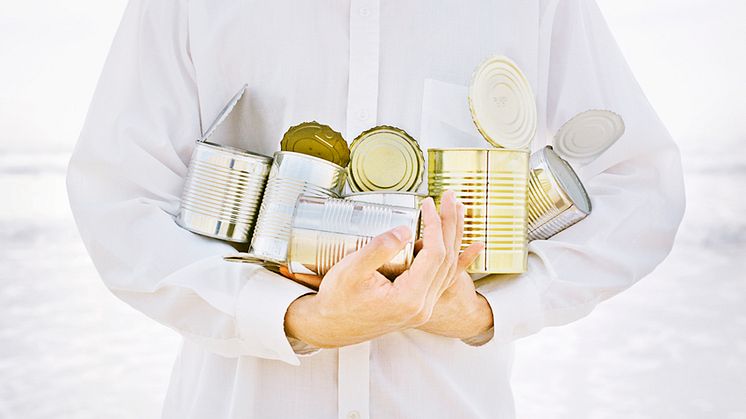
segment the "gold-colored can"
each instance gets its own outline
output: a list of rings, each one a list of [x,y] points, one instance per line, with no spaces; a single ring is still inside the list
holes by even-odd
[[[482,254],[468,269],[469,274],[497,274],[522,273],[527,270],[528,245],[527,238],[527,187],[529,175],[529,151],[523,150],[465,148],[428,149],[428,180],[429,192],[439,209],[441,196],[447,190],[452,190],[465,207],[465,218],[463,248],[475,242],[483,242],[486,246]]]
[[[300,153],[323,159],[331,162],[342,167],[346,167],[350,160],[350,150],[348,145],[341,134],[327,125],[321,124],[315,121],[301,123],[292,127],[285,133],[281,142],[281,150]]]
[[[339,199],[302,196],[297,201],[294,214],[288,257],[288,270],[293,274],[325,275],[332,267],[346,256],[361,249],[375,237],[398,226],[405,226],[411,230],[411,237],[405,248],[390,261],[379,268],[379,272],[390,278],[394,278],[409,269],[414,257],[414,247],[420,224],[420,209],[378,204]]]
[[[400,128],[389,126],[378,126],[364,132],[354,139],[351,145],[350,164],[348,168],[348,181],[352,192],[379,191],[405,191],[414,192],[421,185],[424,172],[424,156],[416,140]]]
[[[581,181],[569,163],[561,158],[553,150],[550,145],[532,155],[530,161],[531,172],[528,192],[529,206],[529,240],[546,240],[586,218],[592,211],[591,201]]]

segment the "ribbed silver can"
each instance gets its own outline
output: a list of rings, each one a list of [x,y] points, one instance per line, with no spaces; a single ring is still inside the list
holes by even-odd
[[[380,268],[379,272],[390,278],[395,278],[410,267],[414,256],[415,240],[419,233],[420,217],[420,209],[353,201],[344,199],[327,199],[303,196],[298,199],[294,215],[288,259],[288,270],[294,274],[307,274],[323,276],[337,263],[346,256],[362,248],[376,236],[402,225],[410,229],[411,237],[405,248],[394,257],[391,261]]]
[[[344,189],[346,178],[346,173],[344,168],[328,161],[301,153],[280,151],[275,153],[251,244],[250,253],[258,258],[282,264],[287,260],[292,223],[296,202],[301,195],[338,198]]]
[[[178,225],[197,234],[237,243],[248,243],[272,162],[271,158],[236,148],[198,141],[192,155],[176,221]]]
[[[420,208],[422,201],[428,196],[411,192],[360,192],[346,195],[344,199],[360,202],[364,202],[383,205],[397,206],[416,209]]]
[[[569,163],[560,157],[549,146],[534,153],[530,159],[530,175],[528,193],[529,233],[529,240],[546,240],[586,218],[592,211],[591,201],[581,181]]]

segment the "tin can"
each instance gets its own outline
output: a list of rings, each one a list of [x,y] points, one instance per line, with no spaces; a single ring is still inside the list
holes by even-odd
[[[531,170],[528,193],[529,205],[529,240],[545,240],[572,226],[587,217],[592,211],[591,201],[582,183],[570,164],[555,153],[550,145],[532,155],[530,161]]]
[[[439,209],[441,196],[447,190],[452,190],[465,206],[463,248],[475,242],[483,242],[486,246],[483,252],[467,270],[471,274],[524,273],[527,268],[528,247],[527,240],[527,193],[529,152],[524,150],[464,148],[428,149],[428,177],[429,191]]]
[[[428,196],[411,192],[360,192],[346,195],[344,198],[348,200],[384,205],[403,207],[415,209],[419,209],[422,201]]]
[[[422,182],[424,170],[424,156],[416,140],[403,130],[396,127],[383,125],[366,130],[353,140],[351,145],[350,163],[348,169],[348,178],[350,189],[354,192],[379,191],[403,191],[412,192],[416,191]]]
[[[271,158],[234,147],[208,142],[207,140],[222,122],[227,119],[232,110],[244,96],[245,85],[228,103],[208,130],[198,141],[192,154],[179,208],[175,220],[178,225],[197,234],[237,243],[248,243],[251,239],[251,233],[272,162]]]
[[[410,267],[414,256],[414,247],[419,228],[420,216],[419,209],[376,204],[339,199],[328,199],[302,196],[298,201],[294,213],[290,247],[288,257],[288,270],[294,274],[309,274],[323,276],[337,263],[346,256],[360,249],[376,236],[402,225],[407,226],[411,231],[411,237],[405,248],[378,271],[390,278],[395,278]]]
[[[287,258],[293,215],[297,199],[302,195],[321,197],[339,197],[343,190],[346,180],[346,173],[344,168],[328,161],[301,153],[280,151],[275,153],[252,241],[250,253],[256,257],[278,263],[284,263]]]

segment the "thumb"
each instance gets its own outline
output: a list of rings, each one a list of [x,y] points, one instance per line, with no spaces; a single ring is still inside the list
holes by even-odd
[[[405,226],[399,226],[374,238],[361,249],[347,256],[334,267],[341,270],[353,270],[359,272],[373,272],[392,259],[403,249],[412,236],[411,230]]]

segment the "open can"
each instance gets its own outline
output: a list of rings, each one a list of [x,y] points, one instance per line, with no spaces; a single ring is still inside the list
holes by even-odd
[[[529,240],[545,240],[572,226],[587,217],[592,211],[591,201],[582,183],[570,164],[555,153],[550,145],[533,154],[530,159],[531,172],[528,192],[529,196]]]
[[[527,186],[529,174],[529,152],[525,150],[465,148],[428,149],[428,180],[429,192],[438,207],[443,193],[451,189],[465,206],[464,232],[462,249],[475,242],[484,242],[485,250],[468,269],[468,273],[481,274],[524,273],[527,269],[528,246],[527,241]]]
[[[254,257],[282,264],[286,263],[294,210],[298,197],[302,195],[321,197],[339,197],[345,187],[346,173],[344,168],[326,160],[300,153],[282,151],[275,153],[251,244],[250,252]]]
[[[395,278],[410,267],[414,257],[414,245],[419,232],[420,216],[419,209],[339,199],[329,199],[303,196],[298,199],[294,214],[288,261],[288,270],[294,274],[325,275],[332,267],[346,256],[360,249],[376,236],[403,225],[409,228],[411,232],[410,239],[405,248],[390,261],[379,269],[382,274],[390,278]]]
[[[251,239],[251,233],[272,162],[270,157],[250,152],[239,148],[208,142],[209,138],[244,96],[246,85],[230,100],[216,120],[198,141],[192,154],[178,212],[174,220],[178,225],[197,234],[237,243],[248,243]]]

